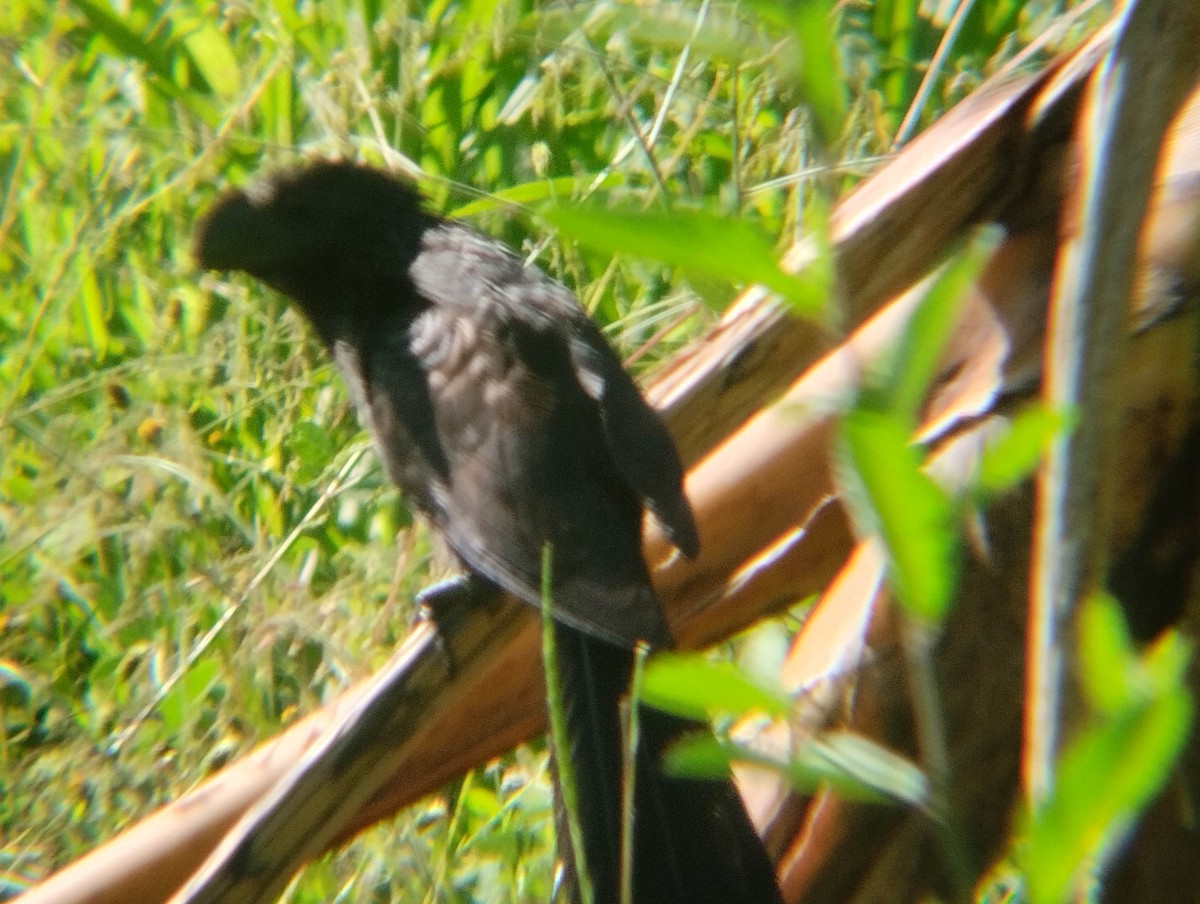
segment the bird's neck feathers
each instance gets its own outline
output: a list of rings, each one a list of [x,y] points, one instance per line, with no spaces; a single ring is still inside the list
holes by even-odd
[[[408,321],[419,314],[427,305],[413,287],[408,271],[412,257],[392,247],[381,253],[363,247],[362,253],[343,259],[336,264],[315,259],[304,266],[266,280],[276,289],[293,300],[328,347],[338,341],[357,341],[375,331]]]

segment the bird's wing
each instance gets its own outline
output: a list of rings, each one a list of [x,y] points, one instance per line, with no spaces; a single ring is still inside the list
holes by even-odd
[[[699,552],[699,541],[692,511],[682,491],[682,468],[674,443],[659,416],[647,403],[594,323],[581,313],[575,320],[575,331],[570,341],[571,358],[579,384],[599,406],[607,443],[619,473],[646,500],[672,543],[690,559]]]
[[[696,555],[699,545],[694,518],[682,490],[682,468],[674,443],[657,413],[647,404],[610,345],[570,292],[534,267],[527,267],[503,246],[462,226],[448,225],[433,233],[412,270],[422,293],[442,304],[478,312],[479,306],[491,306],[504,311],[506,324],[524,329],[513,339],[531,344],[523,353],[556,356],[561,342],[565,342],[574,380],[599,411],[602,435],[618,474],[650,506],[672,543],[690,558]]]

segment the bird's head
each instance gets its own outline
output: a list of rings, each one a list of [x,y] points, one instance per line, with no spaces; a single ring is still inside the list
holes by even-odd
[[[392,296],[405,283],[408,265],[417,252],[427,215],[422,212],[420,196],[410,184],[384,171],[350,162],[324,161],[277,174],[253,186],[231,190],[222,195],[202,219],[195,233],[193,252],[196,263],[204,269],[246,272],[294,299],[323,334],[329,332],[335,320],[364,312],[359,309],[383,296]]]

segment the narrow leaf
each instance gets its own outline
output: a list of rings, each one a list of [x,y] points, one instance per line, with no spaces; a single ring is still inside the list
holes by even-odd
[[[1074,419],[1062,411],[1051,409],[1042,404],[1033,404],[1020,411],[1010,422],[1006,431],[989,441],[980,458],[978,481],[978,488],[986,493],[1000,492],[1013,486],[1032,474],[1049,442],[1061,431],[1071,428]]]
[[[214,93],[223,100],[229,101],[236,97],[241,89],[240,66],[227,36],[211,22],[195,21],[183,26],[182,39],[188,53],[196,67]]]
[[[918,450],[909,443],[907,427],[894,416],[858,408],[848,413],[843,422],[839,475],[844,495],[860,533],[879,536],[887,552],[892,583],[900,602],[913,615],[925,622],[940,623],[948,607],[954,585],[956,540],[954,512],[949,499],[922,469]]]
[[[776,717],[786,716],[790,708],[790,702],[784,693],[765,688],[728,663],[714,663],[696,655],[664,653],[654,657],[647,663],[640,698],[649,705],[691,718],[704,719],[716,713],[740,716],[755,712],[763,712]]]
[[[606,253],[619,253],[650,259],[739,285],[759,284],[777,293],[794,305],[798,313],[813,316],[822,310],[827,292],[811,279],[784,272],[778,265],[773,247],[763,235],[744,222],[698,211],[664,213],[557,206],[546,210],[543,215],[549,223],[584,244]]]
[[[967,251],[955,257],[934,279],[915,310],[892,355],[882,383],[890,409],[911,423],[915,421],[940,366],[946,341],[957,320],[960,307],[970,285],[976,278],[995,242],[989,240],[978,242]]]
[[[586,174],[534,180],[496,191],[468,203],[450,212],[450,218],[465,218],[517,205],[526,205],[555,200],[565,201],[575,197],[584,189],[597,180],[593,174]],[[602,177],[598,183],[598,187],[611,188],[625,183],[621,173],[611,172]]]

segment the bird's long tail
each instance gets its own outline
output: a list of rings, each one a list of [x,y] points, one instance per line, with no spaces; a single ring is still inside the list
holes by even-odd
[[[756,904],[781,901],[772,865],[731,782],[672,778],[662,773],[661,758],[667,746],[683,735],[707,727],[643,706],[639,712],[640,738],[636,754],[633,811],[632,904],[695,904],[737,902]],[[628,689],[633,666],[633,653],[556,622],[555,648],[567,747],[554,756],[569,763],[576,791],[577,824],[595,904],[616,904],[621,900],[622,768],[624,746],[619,706]],[[560,793],[556,800],[559,845],[570,899],[579,901],[578,874]]]

